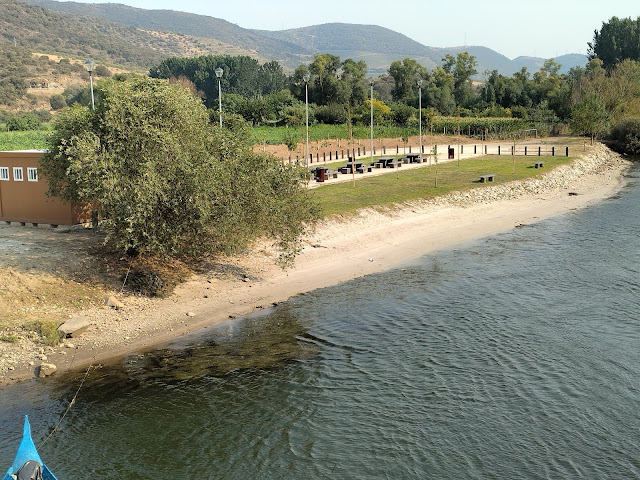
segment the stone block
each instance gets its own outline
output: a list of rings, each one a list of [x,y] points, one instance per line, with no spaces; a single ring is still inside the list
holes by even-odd
[[[89,319],[83,316],[80,316],[72,318],[58,327],[58,331],[64,334],[65,338],[73,338],[77,337],[83,333],[88,329],[91,324]]]

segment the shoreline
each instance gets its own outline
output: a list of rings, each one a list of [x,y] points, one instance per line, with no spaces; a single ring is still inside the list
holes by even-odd
[[[105,306],[91,308],[78,315],[91,320],[91,327],[79,337],[66,340],[58,347],[46,347],[46,362],[32,359],[0,376],[1,385],[32,378],[41,363],[54,363],[58,372],[85,369],[91,364],[115,362],[130,354],[150,350],[185,334],[268,308],[300,294],[348,281],[355,278],[399,267],[419,257],[571,211],[589,207],[617,193],[624,183],[624,173],[632,163],[599,144],[570,165],[561,166],[545,174],[542,178],[519,181],[449,194],[429,201],[412,202],[394,210],[382,211],[367,209],[346,220],[336,219],[321,222],[306,243],[293,268],[283,271],[273,264],[272,251],[266,246],[256,247],[251,253],[232,259],[231,275],[199,274],[178,287],[173,295],[165,299],[153,299],[131,296],[119,298],[125,307],[115,310]]]

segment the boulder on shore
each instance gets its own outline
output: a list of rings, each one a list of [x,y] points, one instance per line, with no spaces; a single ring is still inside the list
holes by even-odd
[[[51,375],[56,372],[57,368],[56,365],[48,363],[44,363],[40,365],[38,375],[41,378],[43,378]]]
[[[73,338],[77,337],[87,330],[91,323],[88,317],[82,316],[78,316],[72,318],[64,323],[58,327],[58,331],[62,333],[67,338]]]
[[[110,297],[106,298],[104,302],[106,306],[116,309],[116,310],[124,308],[124,304],[118,300],[115,296],[108,296]]]

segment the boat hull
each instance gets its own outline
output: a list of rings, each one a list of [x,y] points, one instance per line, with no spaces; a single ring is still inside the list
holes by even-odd
[[[25,420],[23,430],[23,436],[14,460],[11,466],[4,476],[2,480],[13,480],[12,475],[18,472],[18,471],[28,460],[36,460],[42,467],[43,480],[57,480],[55,476],[44,463],[43,463],[32,439],[30,425],[28,420],[28,416],[25,415]]]

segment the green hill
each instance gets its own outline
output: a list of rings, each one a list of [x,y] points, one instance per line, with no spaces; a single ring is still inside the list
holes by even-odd
[[[12,0],[0,0],[0,40],[30,49],[35,52],[64,55],[74,58],[91,58],[107,63],[132,67],[146,68],[171,55],[182,55],[191,50],[201,49],[196,40],[178,35],[158,36],[146,31],[118,23],[101,21],[90,17],[81,17],[53,11]]]
[[[37,5],[50,10],[99,19],[109,22],[116,22],[136,28],[161,32],[170,32],[202,39],[212,39],[226,44],[235,46],[244,51],[244,53],[270,60],[276,60],[283,64],[295,67],[312,56],[311,52],[292,43],[266,37],[221,19],[200,15],[170,10],[147,10],[114,3],[100,4],[91,4],[71,2],[60,2],[49,0],[26,0],[28,4]],[[209,53],[224,53],[213,51]]]
[[[530,71],[537,71],[545,59],[528,57],[513,61],[493,50],[480,46],[471,46],[440,48],[425,46],[401,33],[375,25],[363,25],[343,23],[331,23],[279,31],[270,31],[245,29],[222,19],[171,10],[148,10],[111,3],[92,4],[46,0],[23,0],[30,4],[65,13],[84,16],[156,32],[173,32],[197,43],[209,53],[223,53],[220,48],[233,46],[240,51],[263,60],[275,60],[287,67],[294,68],[311,60],[316,53],[331,53],[343,59],[365,60],[372,74],[385,73],[392,61],[410,57],[430,69],[441,63],[442,59],[447,53],[455,55],[463,50],[477,57],[479,74],[487,70],[496,70],[505,75],[510,75],[526,65]],[[566,61],[561,72],[566,72],[572,67],[586,64],[588,58],[582,54],[562,57]]]

